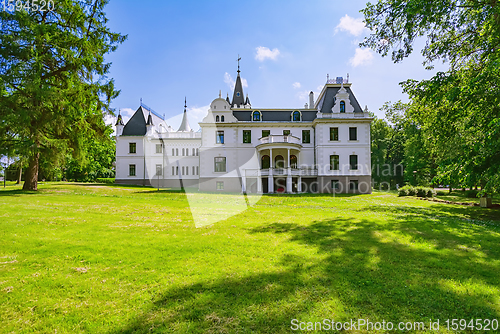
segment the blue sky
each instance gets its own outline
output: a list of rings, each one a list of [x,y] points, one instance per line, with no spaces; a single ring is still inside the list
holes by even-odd
[[[379,109],[385,101],[408,100],[398,83],[409,78],[416,79],[430,78],[433,72],[424,70],[418,50],[401,64],[393,64],[390,58],[383,58],[371,51],[359,49],[358,44],[369,31],[363,27],[361,10],[367,2],[358,0],[344,1],[336,0],[280,1],[152,1],[112,0],[106,8],[110,29],[128,35],[128,40],[121,45],[116,52],[107,56],[107,60],[113,63],[110,73],[122,93],[111,105],[127,117],[138,108],[141,97],[144,103],[167,118],[170,126],[178,127],[186,95],[191,126],[198,129],[197,122],[204,117],[209,104],[219,93],[232,95],[232,83],[236,77],[238,53],[241,58],[241,75],[248,85],[244,89],[254,108],[299,108],[305,106],[308,91],[318,92],[325,82],[327,73],[332,77],[349,75],[353,91],[362,106],[366,105],[379,116],[383,116]]]

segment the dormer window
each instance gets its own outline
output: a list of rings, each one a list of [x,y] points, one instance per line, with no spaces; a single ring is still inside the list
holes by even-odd
[[[261,113],[258,111],[254,111],[252,115],[252,120],[255,121],[261,121]]]
[[[299,111],[294,111],[292,115],[292,120],[295,122],[299,122],[301,120],[301,116]]]
[[[219,115],[217,115],[216,118],[216,122],[219,122],[220,120]]]
[[[342,101],[340,103],[340,113],[345,113],[345,103],[346,102]]]

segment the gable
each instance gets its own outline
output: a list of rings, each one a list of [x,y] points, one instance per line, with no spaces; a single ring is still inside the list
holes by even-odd
[[[146,121],[144,117],[144,113],[141,106],[139,108],[130,119],[125,126],[122,133],[123,136],[144,136],[146,133]]]

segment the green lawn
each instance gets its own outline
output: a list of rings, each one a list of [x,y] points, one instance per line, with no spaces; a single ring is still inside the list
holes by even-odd
[[[211,226],[196,229],[184,194],[139,187],[86,184],[52,183],[41,185],[38,193],[24,192],[12,184],[0,192],[0,332],[58,332],[126,333],[133,332],[229,333],[291,333],[291,319],[307,322],[321,321],[326,318],[341,321],[362,318],[372,321],[415,322],[440,319],[440,332],[447,333],[445,319],[500,319],[500,210],[429,202],[382,192],[360,196],[294,195],[264,196],[256,205],[237,215]],[[226,195],[229,203],[234,195]]]

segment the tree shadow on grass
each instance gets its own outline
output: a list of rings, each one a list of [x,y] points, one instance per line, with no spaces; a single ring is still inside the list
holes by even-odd
[[[500,246],[500,233],[489,233],[489,227],[479,227],[470,238],[459,234],[460,227],[445,221],[430,220],[425,224],[425,213],[420,213],[420,220],[414,221],[418,214],[410,216],[393,212],[384,222],[355,218],[314,221],[307,225],[291,223],[272,223],[248,230],[249,235],[267,235],[285,239],[289,243],[296,244],[295,249],[315,250],[315,255],[301,250],[284,254],[279,263],[262,272],[241,276],[237,272],[228,277],[177,287],[167,288],[153,303],[151,308],[133,320],[128,326],[117,331],[121,333],[160,331],[199,333],[223,333],[244,332],[277,333],[290,332],[291,320],[320,321],[325,318],[341,321],[362,318],[372,321],[425,321],[428,325],[429,319],[491,319],[500,317],[499,293],[498,288],[500,284],[498,254]],[[481,256],[479,249],[461,253],[456,248],[456,242],[478,245],[487,234],[492,248]]]

